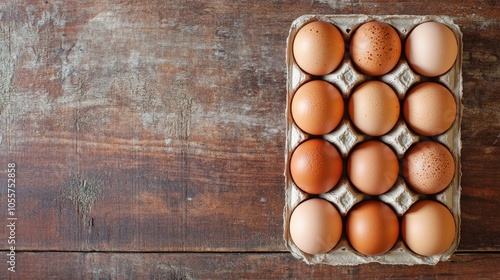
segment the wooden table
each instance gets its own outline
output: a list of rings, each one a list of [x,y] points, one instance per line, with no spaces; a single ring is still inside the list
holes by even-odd
[[[387,1],[217,1],[108,1],[72,0],[20,1],[2,1],[0,8],[0,172],[1,184],[0,279],[196,279],[371,278],[437,277],[464,278],[500,278],[500,171],[500,99],[499,34],[500,4],[496,1],[458,1],[444,4],[437,1],[413,1],[394,3]],[[308,265],[292,256],[284,246],[283,236],[285,115],[286,87],[285,44],[291,22],[302,14],[443,14],[452,16],[464,34],[463,76],[464,108],[462,131],[462,221],[460,246],[450,260],[433,266],[395,266],[375,264],[352,266]],[[8,163],[15,163],[15,208],[11,216],[8,210]],[[8,272],[10,248],[12,238],[15,242],[15,273]],[[14,239],[7,224],[15,220]]]

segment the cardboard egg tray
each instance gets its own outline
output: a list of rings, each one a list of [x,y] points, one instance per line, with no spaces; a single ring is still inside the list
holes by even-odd
[[[284,237],[287,247],[293,255],[309,264],[354,265],[372,262],[387,264],[434,264],[448,259],[458,246],[460,235],[460,185],[461,171],[460,154],[461,150],[460,127],[462,112],[462,77],[461,73],[462,61],[462,34],[458,26],[448,16],[424,16],[402,15],[372,16],[368,15],[305,15],[298,18],[292,23],[287,41],[286,61],[287,65],[287,96],[286,117],[287,121],[285,159],[285,196],[284,219]],[[416,254],[406,247],[400,235],[394,247],[387,253],[376,256],[365,256],[355,251],[346,239],[345,230],[345,219],[348,212],[354,205],[368,198],[375,198],[389,205],[400,219],[408,208],[417,201],[423,199],[432,199],[443,203],[452,213],[456,226],[455,240],[449,249],[442,254],[428,257]],[[390,132],[380,137],[372,137],[359,133],[351,122],[347,113],[347,102],[353,89],[363,82],[372,79],[380,80],[390,85],[402,102],[408,89],[420,82],[433,81],[443,84],[453,93],[457,107],[457,112],[453,126],[446,133],[433,137],[423,137],[412,132],[405,123],[402,111],[397,124]],[[295,125],[291,115],[291,100],[296,90],[303,84],[314,78],[327,81],[334,85],[341,92],[346,106],[343,119],[334,131],[321,137],[334,145],[343,158],[343,174],[338,184],[329,192],[319,195],[310,195],[300,190],[294,183],[290,174],[289,164],[292,153],[299,144],[312,137],[302,131]],[[400,174],[396,183],[388,192],[374,197],[361,193],[350,182],[346,174],[346,161],[350,151],[355,145],[370,139],[377,139],[389,145],[395,152],[400,163],[408,148],[419,141],[431,139],[445,145],[453,155],[455,162],[455,174],[450,186],[442,192],[435,195],[425,195],[419,194],[409,188]],[[342,236],[338,244],[330,251],[324,254],[312,255],[303,252],[294,245],[289,233],[289,221],[294,208],[303,201],[312,197],[320,197],[332,203],[342,216],[344,227]],[[452,68],[442,76],[430,78],[419,75],[410,68],[404,58],[404,45],[406,37],[417,24],[434,21],[442,23],[449,27],[456,36],[458,44],[458,56]],[[396,67],[387,74],[379,77],[372,77],[359,72],[349,59],[348,46],[351,36],[361,24],[371,21],[377,21],[389,24],[399,33],[403,47],[402,56]],[[343,35],[346,46],[346,51],[343,61],[333,73],[320,77],[313,77],[300,69],[294,60],[292,49],[294,37],[300,28],[307,23],[318,20],[325,21],[335,25]]]

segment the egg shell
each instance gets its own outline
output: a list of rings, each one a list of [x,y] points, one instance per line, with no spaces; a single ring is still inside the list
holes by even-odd
[[[397,216],[391,208],[382,202],[374,200],[358,203],[348,214],[346,222],[346,232],[348,240],[355,250],[365,255],[379,255],[388,252],[395,244],[399,235],[399,224]]]
[[[405,52],[407,60],[411,67],[417,72],[422,75],[432,77],[438,76],[447,72],[453,65],[457,57],[458,51],[458,47],[457,40],[450,28],[443,24],[435,21],[432,21],[420,24],[413,29],[407,38],[405,45]]]
[[[290,219],[290,236],[296,246],[305,253],[312,254],[323,254],[333,249],[340,239],[342,232],[342,219],[336,208],[329,202],[323,199],[317,198],[313,198],[303,202],[296,207],[292,213]]]
[[[429,136],[433,136],[441,134],[450,128],[454,121],[457,113],[455,100],[451,92],[445,87],[440,84],[433,82],[424,82],[411,89],[406,96],[403,106],[403,112],[406,122],[411,129],[420,135]]]
[[[299,66],[301,68],[306,72],[313,75],[325,75],[336,69],[342,60],[345,50],[344,40],[341,34],[335,26],[329,23],[322,21],[314,21],[302,27],[296,35],[293,44],[293,53],[295,60]]]
[[[455,238],[456,225],[453,216],[445,206],[438,202],[430,200],[423,200],[415,203],[410,208],[405,214],[402,219],[401,226],[401,231],[402,237],[407,246],[415,253],[425,256],[431,256],[443,253],[451,246]]]
[[[399,171],[399,163],[397,157],[390,147],[382,142],[373,140],[365,142],[354,148],[348,159],[347,168],[348,176],[355,187],[362,192],[371,195],[379,195],[388,191],[395,183],[397,179]]]
[[[341,120],[344,112],[344,102],[340,93],[332,84],[322,80],[313,80],[302,85],[296,92],[292,100],[291,113],[295,123],[305,132],[315,135],[327,134],[337,127]]]
[[[400,105],[398,97],[392,88],[385,83],[377,80],[372,80],[363,83],[355,89],[349,100],[348,107],[349,117],[354,124],[361,132],[371,136],[379,136],[385,134],[391,130],[398,120],[400,112]]]
[[[423,194],[435,194],[444,190],[451,182],[454,176],[455,166],[454,160],[452,155],[446,147],[434,141],[424,141],[416,144],[409,149],[405,155],[403,162],[403,175],[408,185],[417,192]]]
[[[400,59],[402,48],[400,37],[393,27],[388,24],[375,21],[365,23],[356,30],[350,42],[350,54],[353,62],[358,68],[363,73],[374,76],[379,76],[387,73],[393,69]]]
[[[296,185],[305,192],[311,194],[320,194],[331,190],[338,183],[341,176],[343,167],[340,155],[335,147],[327,141],[322,139],[312,139],[302,143],[296,148],[291,157],[290,168],[291,175]]]

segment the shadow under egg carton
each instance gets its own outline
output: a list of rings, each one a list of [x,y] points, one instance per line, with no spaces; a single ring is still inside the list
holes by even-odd
[[[387,264],[435,264],[448,259],[458,246],[460,235],[460,183],[461,175],[460,152],[461,148],[460,133],[460,125],[462,114],[462,34],[458,26],[448,16],[423,16],[401,15],[379,16],[357,15],[304,15],[293,22],[288,36],[286,60],[287,66],[287,103],[286,112],[287,120],[285,162],[285,196],[284,219],[284,237],[286,245],[294,256],[310,264],[354,265],[372,262]],[[314,79],[321,79],[331,83],[341,92],[346,104],[353,90],[357,86],[365,81],[376,79],[388,84],[394,89],[400,101],[404,100],[406,94],[411,87],[421,82],[434,81],[446,86],[453,94],[458,109],[452,127],[443,134],[433,137],[423,137],[411,131],[406,124],[401,112],[398,122],[391,131],[381,137],[373,137],[361,134],[349,120],[346,106],[343,119],[331,133],[319,136],[333,144],[339,152],[345,163],[351,150],[358,144],[366,140],[375,139],[384,142],[393,149],[401,163],[405,153],[413,144],[425,140],[433,140],[446,146],[452,154],[455,161],[455,173],[450,186],[440,193],[433,195],[418,194],[408,187],[404,179],[400,175],[394,186],[386,193],[376,196],[371,196],[361,193],[352,185],[344,172],[338,184],[329,192],[319,195],[311,195],[304,192],[295,185],[290,175],[289,164],[292,153],[300,143],[316,136],[309,135],[296,126],[290,112],[292,97],[296,90],[303,84]],[[337,209],[345,221],[348,212],[355,204],[367,199],[378,199],[391,207],[400,219],[411,205],[420,199],[431,199],[441,202],[452,212],[456,226],[456,237],[450,248],[442,254],[428,257],[415,254],[406,247],[400,236],[395,246],[387,253],[377,256],[365,256],[355,251],[347,240],[344,232],[338,244],[328,253],[316,255],[305,254],[296,247],[291,239],[289,231],[289,220],[294,208],[303,201],[313,197],[320,197],[331,202]],[[452,30],[458,42],[458,55],[455,63],[449,71],[441,76],[432,78],[421,76],[413,71],[404,58],[404,44],[406,37],[414,27],[428,21],[436,21],[444,24]],[[379,77],[372,77],[359,72],[349,59],[348,46],[351,37],[359,26],[370,21],[377,21],[390,24],[399,34],[403,47],[401,61],[388,73]],[[302,71],[294,61],[292,50],[294,36],[303,25],[316,20],[326,21],[336,26],[342,34],[346,43],[346,51],[343,61],[335,71],[322,77],[316,77]]]

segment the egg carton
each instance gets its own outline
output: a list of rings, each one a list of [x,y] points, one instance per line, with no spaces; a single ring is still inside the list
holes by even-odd
[[[284,218],[284,240],[292,255],[310,264],[353,265],[374,262],[385,264],[402,264],[406,265],[423,264],[432,265],[448,259],[458,246],[460,237],[460,188],[461,170],[460,155],[461,151],[460,128],[462,113],[462,32],[449,16],[440,16],[386,15],[382,16],[362,15],[305,15],[298,18],[292,23],[287,40],[286,62],[287,66],[287,96],[286,117],[287,121],[285,159],[285,195]],[[443,134],[433,137],[424,137],[416,134],[408,128],[401,112],[399,121],[390,132],[380,137],[366,136],[357,131],[345,111],[341,122],[334,131],[321,137],[334,145],[342,156],[344,165],[343,174],[338,184],[329,192],[319,195],[311,195],[304,192],[295,185],[291,177],[289,166],[291,154],[299,144],[313,137],[296,126],[291,115],[291,100],[296,90],[303,84],[314,78],[300,69],[294,60],[292,51],[293,39],[300,28],[310,22],[319,20],[328,22],[339,28],[347,45],[358,26],[370,21],[377,21],[389,24],[398,32],[403,46],[402,57],[396,67],[388,73],[380,77],[373,77],[363,74],[354,67],[347,50],[341,64],[334,72],[320,78],[334,84],[341,93],[346,103],[353,89],[364,81],[378,79],[390,85],[395,90],[401,102],[410,87],[420,82],[433,81],[443,84],[452,92],[457,106],[457,113],[452,127]],[[357,203],[370,198],[375,198],[391,206],[400,220],[407,209],[415,202],[422,199],[431,199],[443,203],[452,213],[456,226],[456,234],[453,244],[443,254],[431,256],[421,256],[408,249],[400,237],[394,247],[387,253],[376,256],[365,256],[355,251],[347,240],[344,231],[338,244],[330,251],[324,254],[311,255],[303,252],[295,246],[290,236],[289,223],[292,211],[301,202],[312,197],[319,197],[329,201],[335,205],[342,217],[344,225],[347,213]],[[455,172],[450,186],[443,192],[433,195],[424,195],[414,192],[400,175],[395,185],[386,193],[376,196],[370,196],[360,192],[351,184],[345,172],[346,160],[351,150],[357,144],[370,139],[377,139],[389,145],[395,151],[401,167],[402,158],[409,147],[418,142],[429,139],[443,144],[450,150],[455,161]],[[458,43],[458,56],[452,68],[442,76],[430,78],[419,75],[411,69],[404,57],[404,43],[406,37],[415,26],[428,21],[442,22],[453,31]]]

